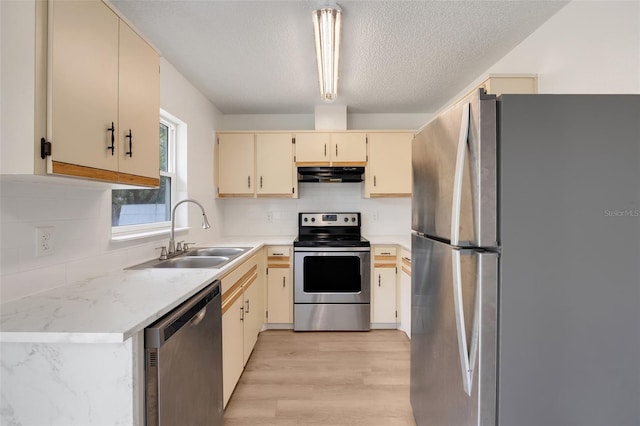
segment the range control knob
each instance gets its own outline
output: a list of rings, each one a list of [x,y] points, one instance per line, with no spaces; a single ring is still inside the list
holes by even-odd
[[[311,218],[311,221],[314,222],[315,222],[316,219],[315,218]]]
[[[349,219],[346,217],[344,218],[344,222],[348,222]]]
[[[354,217],[352,217],[351,221],[354,222],[356,222],[356,218]]]
[[[304,222],[308,222],[308,218],[306,216],[304,219]]]

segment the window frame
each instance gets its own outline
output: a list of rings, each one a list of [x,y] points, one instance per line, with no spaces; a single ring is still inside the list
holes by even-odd
[[[177,195],[177,181],[178,177],[177,170],[177,158],[178,128],[179,124],[168,117],[161,110],[159,124],[168,127],[167,154],[167,171],[158,170],[160,178],[165,177],[170,178],[170,210],[175,202]],[[112,237],[125,237],[129,235],[146,234],[151,235],[159,233],[164,231],[169,232],[171,227],[171,220],[168,221],[154,222],[133,225],[113,226],[111,228]],[[128,188],[117,188],[120,189],[130,189]],[[129,190],[137,190],[132,188]]]

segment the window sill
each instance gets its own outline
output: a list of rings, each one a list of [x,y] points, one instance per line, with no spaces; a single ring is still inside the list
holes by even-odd
[[[142,239],[151,237],[160,236],[170,236],[170,228],[162,228],[164,229],[159,229],[140,231],[124,233],[116,234],[112,234],[110,241],[113,242],[122,242]],[[189,227],[182,227],[180,228],[175,228],[175,233],[180,234],[184,233],[190,229]]]

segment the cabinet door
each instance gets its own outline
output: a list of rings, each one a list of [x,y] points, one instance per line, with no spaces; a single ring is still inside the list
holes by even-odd
[[[159,179],[159,95],[160,91],[159,70],[159,55],[124,22],[120,22],[119,63],[119,115],[118,138],[119,172]]]
[[[51,17],[49,33],[50,41],[50,73],[48,124],[48,138],[52,143],[52,160],[56,163],[49,172],[63,173],[67,164],[83,166],[116,172],[118,165],[119,147],[117,142],[118,130],[118,50],[119,18],[100,1],[56,1],[49,3]],[[114,127],[115,153],[108,149],[111,145],[112,122]],[[115,175],[109,179],[117,180]]]
[[[252,196],[254,192],[254,134],[220,134],[218,137],[218,170],[219,184],[218,188],[219,196]]]
[[[267,278],[267,303],[268,317],[267,319],[269,323],[292,323],[291,313],[292,299],[292,292],[290,278],[290,273],[288,264],[286,268],[269,268]]]
[[[257,172],[256,177],[257,192],[258,196],[269,196],[271,195],[293,197],[294,193],[294,171],[292,134],[256,134],[256,168]]]
[[[259,331],[262,326],[262,318],[264,318],[264,298],[260,297],[261,293],[260,283],[255,279],[250,281],[244,287],[244,304],[243,355],[243,365],[245,365],[255,345]]]
[[[226,405],[243,371],[243,320],[243,297],[240,289],[237,299],[227,306],[223,306],[222,327],[223,361],[223,388],[224,404]]]
[[[413,133],[374,133],[368,135],[369,147],[369,157],[366,187],[368,195],[372,197],[379,196],[410,196],[412,191],[411,143],[413,138]]]
[[[331,133],[331,148],[332,164],[339,166],[365,166],[367,159],[367,137],[365,133]]]
[[[374,281],[372,284],[372,294],[373,298],[372,311],[372,323],[396,323],[396,267],[382,267],[380,268],[374,268]]]
[[[397,299],[399,329],[405,332],[410,339],[411,337],[411,273],[410,269],[406,269],[404,265],[403,265],[400,277],[399,289],[397,293],[398,301]]]
[[[330,165],[331,156],[330,151],[330,133],[302,133],[295,136],[296,144],[295,148],[296,164],[299,166],[326,166]]]

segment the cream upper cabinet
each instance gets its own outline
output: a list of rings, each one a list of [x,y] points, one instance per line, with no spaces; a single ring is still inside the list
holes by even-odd
[[[493,94],[497,95],[504,94],[533,94],[537,93],[537,77],[534,75],[490,75],[479,87],[484,88],[488,94]]]
[[[157,53],[126,24],[121,21],[120,26],[119,73],[119,105],[118,138],[119,171],[130,174],[157,178],[159,174],[159,130],[160,88],[159,59]]]
[[[50,10],[49,45],[49,90],[48,94],[49,114],[47,120],[47,138],[52,144],[52,153],[47,162],[47,172],[51,173],[146,186],[159,186],[159,142],[158,138],[159,116],[159,58],[156,52],[134,32],[110,9],[101,1],[49,1]]]
[[[295,179],[295,169],[293,160],[294,154],[293,136],[288,133],[260,133],[256,135],[256,190],[257,196],[278,196],[293,197],[296,193],[297,179]]]
[[[368,133],[368,143],[369,155],[365,178],[365,197],[410,197],[412,192],[412,178],[411,145],[414,133],[406,132],[395,132],[393,133]]]
[[[332,164],[338,166],[365,166],[367,161],[367,137],[366,133],[331,133],[331,148]]]
[[[312,133],[300,133],[295,135],[296,144],[295,149],[296,165],[301,166],[328,166],[332,165],[339,166],[365,166],[367,159],[367,144],[366,133],[337,132],[331,133],[316,132]]]
[[[52,142],[53,161],[113,171],[118,171],[119,146],[115,142],[118,132],[118,85],[119,17],[99,1],[57,1],[49,3],[51,19],[49,42],[50,72],[48,140]],[[112,134],[114,140],[113,151],[111,141]]]
[[[220,197],[247,196],[251,197],[254,193],[255,184],[254,171],[254,134],[249,134],[240,133],[238,134],[222,134],[218,135],[218,193]]]
[[[295,150],[296,164],[299,166],[326,166],[330,165],[331,157],[331,138],[329,133],[301,133],[295,135]]]

